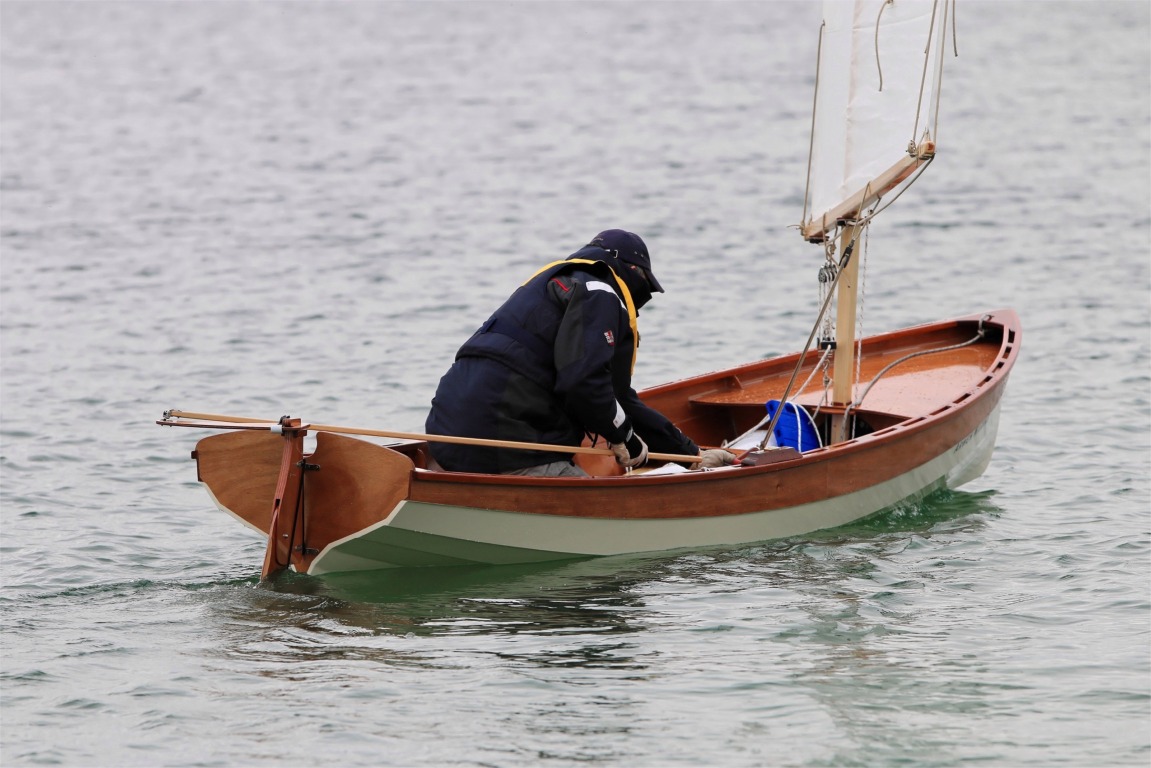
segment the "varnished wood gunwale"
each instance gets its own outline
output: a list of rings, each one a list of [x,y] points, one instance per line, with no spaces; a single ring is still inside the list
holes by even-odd
[[[1001,397],[1018,348],[1018,319],[1012,311],[1004,310],[992,314],[999,338],[981,342],[995,349],[978,381],[958,397],[938,403],[933,412],[914,417],[873,434],[808,453],[798,460],[765,466],[691,474],[582,479],[526,478],[415,471],[410,500],[536,514],[625,519],[669,519],[726,515],[785,508],[846,494],[902,475],[951,449],[966,439],[988,419]],[[752,380],[795,364],[796,355],[668,384],[643,393],[646,400],[681,424],[685,404],[689,411],[691,396],[721,389],[717,385],[734,378]],[[969,339],[982,315],[874,336],[867,343],[868,349],[922,348],[915,338],[952,343]]]
[[[513,484],[498,476],[419,472],[414,473],[410,500],[422,502],[535,514],[622,519],[670,519],[740,514],[792,507],[851,493],[906,473],[951,449],[985,421],[1002,395],[1003,385],[995,385],[976,396],[966,407],[955,409],[899,427],[884,435],[867,436],[803,455],[800,459],[764,466],[670,475],[560,480],[520,478]]]

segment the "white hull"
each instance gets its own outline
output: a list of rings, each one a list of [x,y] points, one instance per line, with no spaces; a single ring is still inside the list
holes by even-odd
[[[984,421],[954,448],[907,473],[857,491],[817,502],[768,511],[684,519],[614,519],[522,513],[403,501],[382,522],[326,546],[307,570],[310,575],[409,566],[468,564],[509,564],[749,543],[791,537],[844,525],[945,487],[955,488],[979,476],[988,464],[995,444],[999,415],[998,404]],[[738,472],[737,468],[717,471]]]

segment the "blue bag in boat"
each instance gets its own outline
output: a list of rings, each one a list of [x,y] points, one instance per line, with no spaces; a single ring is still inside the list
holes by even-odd
[[[806,409],[794,402],[789,401],[785,404],[777,422],[769,444],[784,447],[791,447],[803,452],[821,447],[821,441],[812,418]],[[766,407],[769,419],[775,415],[776,410],[780,408],[780,400],[767,400]]]

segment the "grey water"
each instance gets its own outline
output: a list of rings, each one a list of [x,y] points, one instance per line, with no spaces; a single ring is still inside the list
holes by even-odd
[[[212,505],[188,456],[201,432],[155,426],[165,408],[418,431],[436,383],[460,343],[520,281],[606,227],[630,228],[647,238],[665,293],[642,312],[639,388],[801,348],[817,310],[820,250],[799,240],[819,5],[805,2],[416,2],[266,3],[20,2],[0,2],[0,575],[0,764],[91,766],[954,766],[1146,766],[1151,759],[1151,16],[1147,2],[959,2],[957,58],[948,58],[936,163],[872,228],[865,254],[864,333],[1010,306],[1024,319],[1023,354],[1007,390],[995,457],[979,481],[844,529],[760,545],[526,567],[437,569],[259,583],[263,542]]]

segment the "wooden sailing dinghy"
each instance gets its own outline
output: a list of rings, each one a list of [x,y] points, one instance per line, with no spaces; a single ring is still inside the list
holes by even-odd
[[[469,439],[305,423],[298,419],[269,420],[169,411],[159,424],[224,430],[199,441],[194,452],[199,476],[217,504],[268,538],[262,576],[288,568],[310,574],[409,566],[514,563],[756,542],[841,526],[944,487],[955,488],[981,475],[992,455],[1005,385],[1020,348],[1021,327],[1014,311],[1001,309],[856,339],[855,294],[858,237],[885,203],[898,195],[934,160],[937,144],[937,100],[951,4],[948,0],[863,0],[825,4],[807,194],[801,229],[804,238],[823,247],[823,303],[804,351],[678,381],[641,392],[643,400],[666,415],[701,446],[727,446],[742,456],[738,466],[692,471],[689,457],[659,456],[675,462],[653,471],[622,473],[606,448],[571,448],[589,478],[538,478],[446,472],[436,468],[427,451],[428,441]],[[315,436],[315,449],[304,448],[307,435]]]

